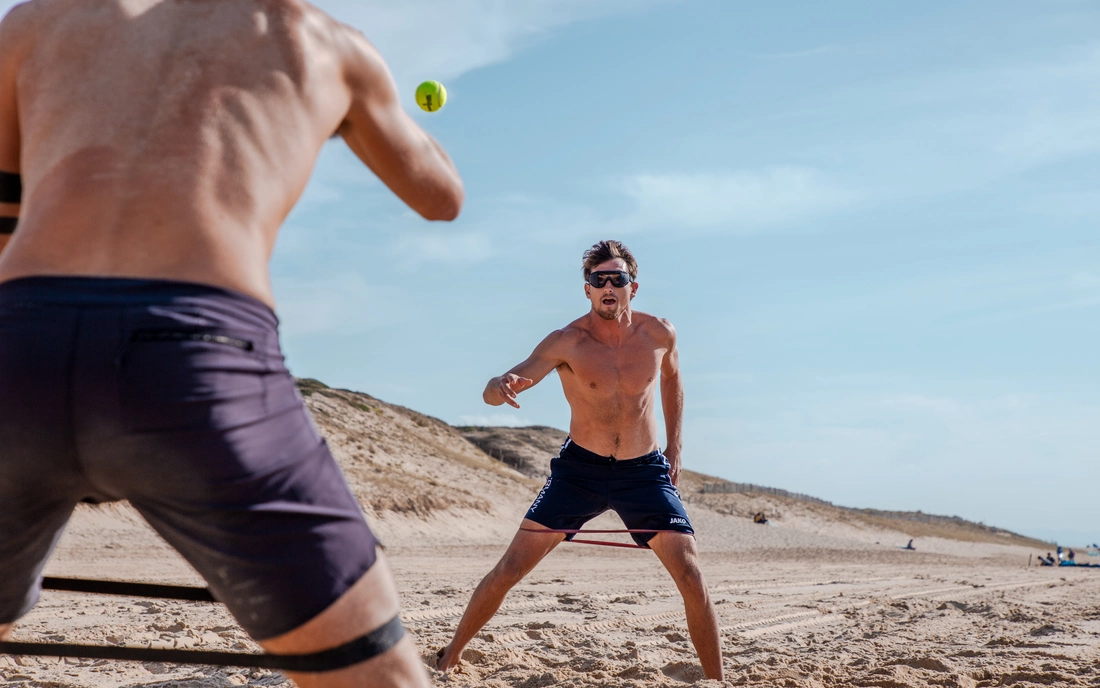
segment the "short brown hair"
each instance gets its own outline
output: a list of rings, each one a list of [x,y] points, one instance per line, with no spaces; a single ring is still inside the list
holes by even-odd
[[[586,250],[582,256],[583,263],[582,268],[583,274],[586,280],[596,266],[609,260],[620,258],[626,263],[627,271],[633,280],[637,278],[638,266],[634,257],[626,245],[616,240],[602,240]]]

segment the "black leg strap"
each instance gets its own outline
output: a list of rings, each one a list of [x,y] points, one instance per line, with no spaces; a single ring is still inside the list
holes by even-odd
[[[399,616],[394,616],[389,622],[367,634],[336,648],[307,655],[267,655],[288,662],[279,667],[286,670],[312,673],[341,669],[371,659],[388,651],[404,637],[405,631]]]
[[[306,673],[319,673],[345,668],[381,655],[393,647],[406,633],[399,617],[396,616],[383,626],[342,646],[311,654],[287,655],[127,647],[92,645],[13,642],[0,642],[0,654],[33,656],[72,657],[114,660],[160,662],[197,665],[264,668]]]
[[[216,600],[207,588],[157,584],[51,577],[43,577],[42,588],[48,590],[140,597],[215,602]]]
[[[21,202],[22,190],[21,175],[14,173],[0,171],[0,203],[6,203],[17,204]]]

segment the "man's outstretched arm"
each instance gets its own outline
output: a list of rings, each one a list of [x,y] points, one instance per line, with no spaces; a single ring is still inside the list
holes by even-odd
[[[490,379],[483,393],[483,399],[488,405],[499,406],[505,403],[516,408],[520,408],[516,398],[517,394],[536,385],[552,371],[564,362],[560,352],[564,333],[559,330],[550,334],[539,344],[528,358],[502,375]]]
[[[351,100],[349,110],[338,131],[355,154],[403,201],[426,219],[448,221],[457,218],[464,199],[464,189],[458,173],[451,160],[438,142],[417,125],[401,106],[392,76],[381,56],[365,37],[349,28],[344,69]]]
[[[666,428],[666,442],[665,455],[670,464],[670,477],[673,485],[677,485],[682,465],[682,425],[684,402],[684,391],[680,373],[675,331],[672,325],[667,321],[661,321],[667,328],[669,340],[661,365],[661,378],[660,383],[662,407]]]
[[[0,25],[0,253],[5,248],[15,229],[20,212],[21,202],[20,132],[16,92],[16,75],[18,58],[16,52],[19,42],[15,33],[13,17],[9,14]]]

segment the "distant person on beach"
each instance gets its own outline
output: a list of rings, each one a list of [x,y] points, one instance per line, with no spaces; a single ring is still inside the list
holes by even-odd
[[[753,522],[757,524],[767,524],[768,520],[764,512],[757,512],[753,517]]]
[[[723,673],[717,618],[699,564],[694,532],[676,486],[681,472],[681,435],[683,399],[675,331],[669,321],[632,310],[631,302],[638,290],[638,266],[631,252],[619,241],[599,241],[583,254],[584,291],[590,306],[588,313],[546,337],[526,360],[488,382],[482,397],[487,404],[519,406],[515,397],[556,371],[571,409],[570,432],[557,457],[551,461],[551,475],[533,503],[505,554],[476,588],[449,645],[441,651],[437,667],[446,672],[456,667],[467,644],[495,613],[509,591],[552,550],[586,522],[610,508],[620,514],[628,529],[660,531],[631,534],[636,543],[652,550],[671,575],[684,600],[689,633],[707,678],[721,680]],[[667,441],[664,452],[659,447],[654,395],[659,384]]]
[[[268,265],[280,226],[303,190],[324,143],[335,133],[402,200],[427,219],[451,220],[464,201],[461,180],[444,150],[405,113],[385,62],[363,35],[301,0],[37,0],[15,6],[0,24],[0,622],[0,638],[9,638],[14,623],[38,601],[43,568],[76,503],[126,500],[203,575],[213,593],[268,653],[309,655],[366,637],[376,648],[347,669],[321,674],[289,674],[301,686],[426,686],[429,680],[412,639],[401,631],[398,596],[387,563],[334,459],[313,425],[280,351]]]

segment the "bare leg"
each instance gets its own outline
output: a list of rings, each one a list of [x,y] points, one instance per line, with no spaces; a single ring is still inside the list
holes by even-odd
[[[392,619],[399,611],[398,594],[384,554],[379,550],[377,561],[350,590],[317,616],[290,632],[258,643],[268,652],[280,654],[296,654],[311,653],[339,646],[372,631]],[[341,670],[317,674],[288,672],[287,676],[302,688],[385,687],[426,687],[430,684],[412,637],[407,635],[392,648],[382,655]]]
[[[663,532],[658,534],[648,543],[671,575],[684,601],[689,634],[699,656],[705,676],[709,679],[723,680],[723,671],[720,639],[716,613],[699,566],[695,539],[689,534]]]
[[[549,533],[543,534],[520,530],[516,534],[507,551],[493,569],[484,577],[475,590],[450,643],[444,650],[437,663],[439,671],[449,671],[459,664],[463,649],[497,611],[510,589],[527,575],[565,536],[559,533]],[[545,527],[524,518],[522,527],[540,529]]]
[[[11,633],[14,628],[14,623],[7,624],[0,624],[0,641],[6,641],[10,640]]]

